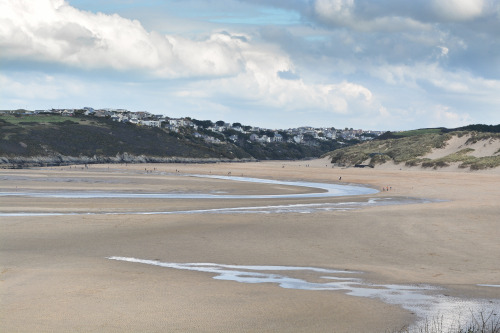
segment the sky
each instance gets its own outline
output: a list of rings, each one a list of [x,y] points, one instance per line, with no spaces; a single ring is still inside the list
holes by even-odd
[[[133,111],[146,111],[171,117],[189,117],[201,120],[223,121],[274,129],[283,129],[304,126],[388,130],[403,130],[433,127],[456,127],[472,124],[500,124],[500,0],[153,0],[0,0],[0,109],[102,108],[121,108]]]

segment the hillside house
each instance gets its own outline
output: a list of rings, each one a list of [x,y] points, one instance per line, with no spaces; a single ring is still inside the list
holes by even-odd
[[[299,143],[299,144],[303,142],[304,140],[304,136],[301,134],[297,135],[296,134],[293,138],[293,140],[295,143]]]
[[[155,127],[160,128],[161,126],[161,122],[156,120],[141,120],[140,123],[141,125],[151,127]]]
[[[275,131],[273,138],[272,137],[272,142],[282,142],[283,140],[283,136],[280,134],[276,132]]]

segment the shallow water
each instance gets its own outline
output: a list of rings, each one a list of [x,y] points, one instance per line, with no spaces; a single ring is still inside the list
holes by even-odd
[[[0,192],[0,196],[19,196],[43,198],[66,198],[77,199],[100,198],[135,198],[158,199],[268,199],[308,198],[318,198],[359,195],[376,194],[378,191],[372,188],[360,186],[322,183],[281,181],[243,177],[199,175],[190,175],[190,177],[208,178],[267,184],[285,185],[312,188],[320,190],[316,193],[283,194],[273,195],[233,195],[217,193],[137,193],[112,191],[114,192],[96,191],[30,191]]]
[[[279,195],[230,195],[216,192],[208,193],[143,193],[88,191],[48,191],[42,192],[30,191],[0,192],[0,196],[12,196],[46,198],[86,199],[95,198],[131,198],[154,199],[263,199],[320,198],[346,196],[357,196],[378,193],[375,189],[359,186],[322,183],[282,181],[241,177],[204,175],[190,175],[190,177],[210,178],[266,184],[272,184],[316,188],[320,192]],[[137,211],[115,212],[71,212],[67,213],[55,212],[30,212],[0,213],[1,217],[38,216],[88,215],[155,215],[178,214],[233,214],[238,213],[242,214],[257,213],[310,213],[322,211],[330,211],[347,210],[373,206],[403,204],[422,203],[431,202],[430,200],[415,198],[386,197],[382,198],[372,198],[364,200],[330,203],[306,204],[274,205],[209,209],[176,211]]]
[[[99,215],[159,215],[182,214],[274,214],[297,213],[307,214],[317,212],[344,211],[368,207],[407,204],[414,204],[434,202],[430,200],[417,198],[403,197],[386,197],[382,198],[370,198],[366,200],[342,202],[328,203],[293,204],[285,205],[249,206],[242,207],[222,208],[192,210],[170,211],[134,211],[112,212],[70,212],[66,213],[56,212],[27,212],[5,213],[0,212],[0,217],[9,217],[52,216]]]
[[[442,295],[443,289],[428,285],[391,285],[371,284],[360,278],[361,272],[310,267],[282,266],[257,266],[229,265],[210,263],[173,263],[125,257],[112,256],[107,259],[151,265],[167,268],[202,272],[214,274],[214,279],[254,284],[263,283],[276,283],[280,288],[316,291],[343,291],[348,295],[355,297],[365,297],[378,299],[388,304],[397,305],[406,309],[417,315],[420,319],[414,325],[420,327],[427,319],[438,318],[445,331],[453,328],[464,327],[470,319],[470,313],[500,313],[500,300],[478,299],[463,299]],[[307,272],[316,281],[327,280],[324,282],[310,282],[302,278],[293,277],[294,272]]]

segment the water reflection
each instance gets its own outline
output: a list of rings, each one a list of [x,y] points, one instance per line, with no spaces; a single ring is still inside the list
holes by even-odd
[[[423,320],[439,317],[441,325],[446,329],[459,325],[462,327],[467,324],[468,314],[482,312],[498,312],[500,308],[500,300],[472,299],[462,299],[443,295],[440,288],[428,285],[392,285],[370,284],[360,278],[361,272],[342,270],[336,270],[311,267],[279,266],[257,266],[229,265],[210,263],[172,263],[155,260],[148,260],[126,257],[113,256],[107,259],[127,262],[145,264],[174,269],[203,272],[215,275],[213,279],[255,284],[260,283],[273,283],[282,288],[316,291],[343,291],[349,295],[357,297],[365,297],[378,299],[388,304],[397,305],[414,313],[421,319],[414,325],[420,326]],[[292,276],[297,273],[307,273],[308,279],[312,281],[327,281],[325,282],[311,282],[306,279]]]

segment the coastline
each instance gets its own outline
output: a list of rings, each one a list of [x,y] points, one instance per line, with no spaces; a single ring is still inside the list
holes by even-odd
[[[0,225],[1,267],[1,329],[9,331],[67,331],[70,326],[77,332],[98,329],[102,331],[295,331],[380,332],[400,328],[413,322],[416,316],[398,306],[386,304],[375,299],[353,297],[340,292],[286,290],[267,284],[252,285],[213,280],[210,274],[169,270],[137,264],[127,264],[106,260],[111,256],[123,256],[182,263],[213,262],[221,264],[304,266],[365,272],[364,278],[374,283],[389,284],[428,284],[443,287],[449,296],[500,299],[500,288],[491,287],[500,283],[500,271],[495,253],[500,253],[498,219],[500,215],[497,199],[500,195],[500,177],[496,170],[489,172],[443,172],[412,170],[350,169],[333,168],[322,160],[289,162],[275,161],[250,163],[118,165],[91,165],[89,169],[62,167],[31,170],[0,170],[18,178],[2,182],[2,188],[11,187],[83,189],[139,189],[153,192],[191,190],[206,192],[216,189],[228,193],[299,193],[305,189],[275,185],[261,186],[209,179],[190,181],[176,175],[189,174],[228,175],[269,179],[368,185],[381,191],[375,197],[411,197],[446,200],[439,202],[410,205],[380,206],[334,212],[250,214],[142,216],[138,217],[120,216],[5,217]],[[209,208],[240,205],[273,204],[271,199],[247,200],[215,203],[211,200],[129,200],[106,199],[65,200],[1,198],[0,210],[68,210],[121,211],[138,207],[147,210]],[[285,199],[286,203],[322,203],[341,199],[310,198],[306,199]],[[41,181],[42,177],[60,177],[59,182]]]
[[[26,169],[40,167],[57,167],[73,165],[91,164],[96,165],[132,163],[130,164],[165,163],[194,163],[199,164],[224,163],[237,163],[252,162],[257,161],[253,158],[243,159],[217,158],[201,158],[179,157],[174,156],[168,157],[152,156],[140,155],[138,156],[125,153],[114,156],[67,156],[63,155],[45,156],[38,156],[24,157],[20,156],[10,157],[0,156],[0,168],[9,169]]]

